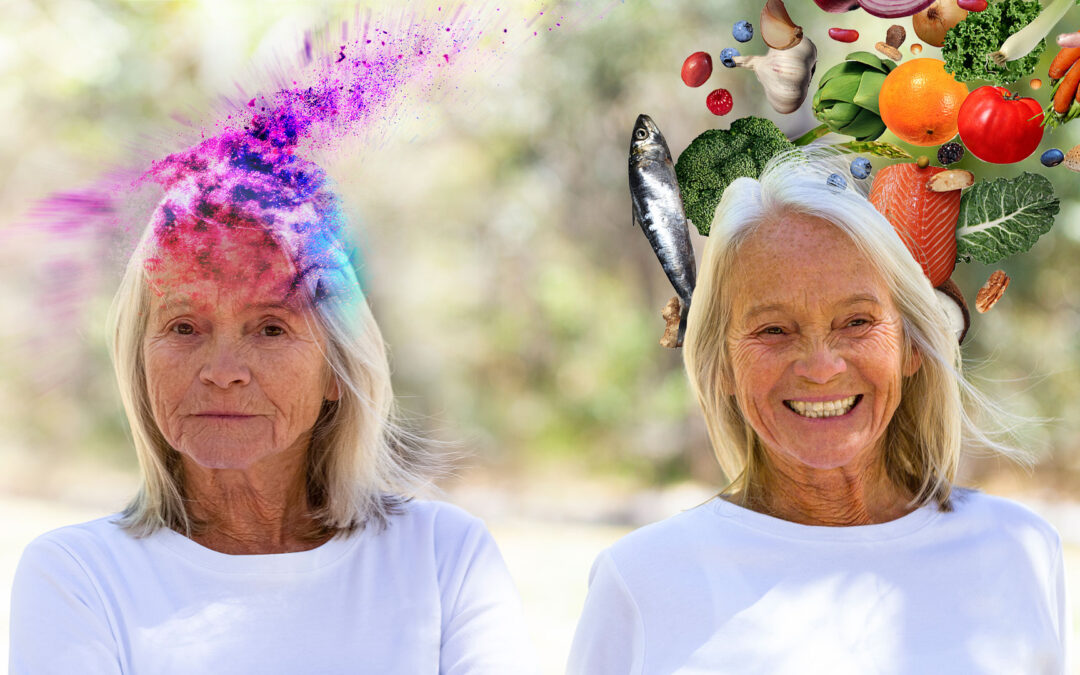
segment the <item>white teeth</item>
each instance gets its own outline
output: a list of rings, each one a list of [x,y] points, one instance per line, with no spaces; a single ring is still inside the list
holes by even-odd
[[[857,396],[853,396],[847,398],[830,401],[805,402],[793,400],[787,401],[789,407],[802,416],[810,418],[817,418],[838,416],[845,414],[851,410],[857,400]]]

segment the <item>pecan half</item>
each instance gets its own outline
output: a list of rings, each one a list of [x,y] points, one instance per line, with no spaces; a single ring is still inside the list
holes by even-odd
[[[976,310],[981,313],[987,312],[1003,295],[1010,282],[1010,278],[1001,270],[994,271],[987,281],[977,293],[976,302]]]

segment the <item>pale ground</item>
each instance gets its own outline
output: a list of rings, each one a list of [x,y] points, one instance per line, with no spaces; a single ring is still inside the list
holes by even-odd
[[[709,495],[704,488],[689,486],[661,492],[642,492],[612,504],[610,495],[593,494],[583,505],[580,490],[568,487],[563,498],[548,496],[546,503],[537,496],[504,489],[474,487],[454,489],[447,497],[486,519],[519,586],[543,673],[562,673],[579,610],[584,600],[588,572],[596,554],[632,528],[631,524],[661,518],[697,504]],[[7,662],[8,609],[10,584],[21,550],[36,535],[53,528],[90,519],[113,512],[115,505],[102,503],[71,503],[17,495],[0,491],[0,589],[0,665]],[[1030,499],[1026,502],[1053,522],[1071,542],[1067,552],[1068,578],[1074,588],[1080,581],[1080,505],[1045,504]],[[1071,601],[1074,630],[1073,646],[1078,644],[1080,617],[1076,601]],[[583,513],[625,525],[605,524],[580,517]],[[578,504],[573,508],[565,508],[568,503]]]

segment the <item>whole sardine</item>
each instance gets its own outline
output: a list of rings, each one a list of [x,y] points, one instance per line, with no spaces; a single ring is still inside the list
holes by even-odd
[[[629,180],[634,222],[643,230],[680,300],[680,316],[678,344],[682,344],[692,294],[696,284],[696,266],[685,213],[670,151],[661,132],[648,115],[640,114],[634,126],[629,155]]]

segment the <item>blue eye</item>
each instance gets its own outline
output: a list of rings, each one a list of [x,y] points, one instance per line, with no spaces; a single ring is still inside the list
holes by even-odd
[[[858,319],[854,319],[849,322],[848,326],[860,326],[869,323],[867,319],[860,318]]]

